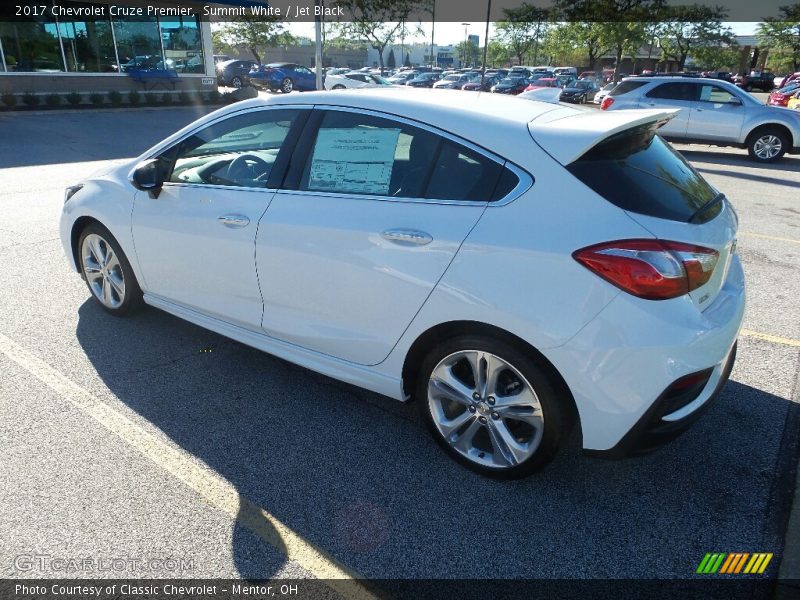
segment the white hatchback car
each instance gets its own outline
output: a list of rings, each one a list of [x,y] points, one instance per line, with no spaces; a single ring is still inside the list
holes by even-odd
[[[521,477],[541,467],[553,457],[577,419],[585,451],[612,458],[647,451],[679,434],[707,408],[730,374],[744,308],[744,277],[735,249],[737,218],[730,204],[655,133],[670,111],[587,112],[557,105],[488,94],[442,94],[429,90],[372,89],[268,97],[233,104],[194,122],[130,162],[99,173],[67,190],[59,229],[66,253],[99,304],[113,315],[123,315],[145,303],[239,341],[327,375],[400,400],[415,398],[437,441],[459,462],[490,477]]]

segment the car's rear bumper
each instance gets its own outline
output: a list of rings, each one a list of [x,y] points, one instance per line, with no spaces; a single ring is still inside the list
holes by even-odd
[[[744,313],[745,295],[743,271],[738,257],[734,256],[724,285],[710,306],[700,312],[688,296],[662,301],[644,301],[622,292],[592,321],[563,346],[544,350],[545,354],[564,378],[572,393],[580,418],[584,449],[592,454],[618,457],[647,451],[677,436],[699,417],[719,392],[728,376],[735,352],[734,348]],[[682,404],[673,397],[668,400],[666,392],[678,381],[690,374],[708,373],[702,387]],[[662,414],[667,400],[677,407],[667,414]]]

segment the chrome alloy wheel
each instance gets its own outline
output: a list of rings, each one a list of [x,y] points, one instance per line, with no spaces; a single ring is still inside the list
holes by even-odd
[[[125,282],[122,267],[116,254],[108,242],[99,235],[92,233],[84,238],[81,249],[82,265],[87,281],[92,292],[101,303],[109,308],[115,309],[120,307],[125,299]]]
[[[532,387],[517,369],[498,356],[484,351],[464,350],[452,354],[441,360],[432,371],[428,384],[428,404],[435,426],[450,446],[467,459],[482,466],[500,469],[514,467],[531,457],[539,446],[544,430],[544,417],[539,399]]]
[[[289,78],[285,78],[282,83],[281,88],[284,93],[290,93],[293,89],[293,81]]]
[[[772,134],[767,134],[758,138],[753,145],[753,152],[759,159],[766,160],[772,159],[779,155],[782,149],[782,142],[780,138]]]

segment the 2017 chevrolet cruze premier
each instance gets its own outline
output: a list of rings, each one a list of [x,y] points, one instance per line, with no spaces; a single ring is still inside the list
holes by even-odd
[[[588,113],[564,106],[490,94],[443,95],[432,90],[382,89],[285,95],[233,104],[194,122],[129,163],[106,170],[67,190],[60,227],[66,253],[103,309],[121,316],[145,303],[229,337],[327,375],[400,400],[415,398],[437,441],[454,459],[483,474],[507,478],[527,475],[550,461],[577,420],[586,452],[617,457],[647,451],[681,433],[712,401],[730,374],[744,308],[743,272],[736,251],[737,216],[728,201],[656,134],[671,111],[642,110]]]

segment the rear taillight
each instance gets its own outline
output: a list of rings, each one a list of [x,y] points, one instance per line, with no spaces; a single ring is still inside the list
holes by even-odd
[[[614,103],[614,99],[611,96],[607,96],[602,100],[600,108],[603,110],[605,110],[608,108]]]
[[[574,252],[573,257],[580,263],[598,275],[626,292],[644,299],[661,300],[673,298],[689,293],[708,282],[719,259],[719,253],[712,249],[678,242],[655,240],[632,239],[610,242],[594,245]]]

